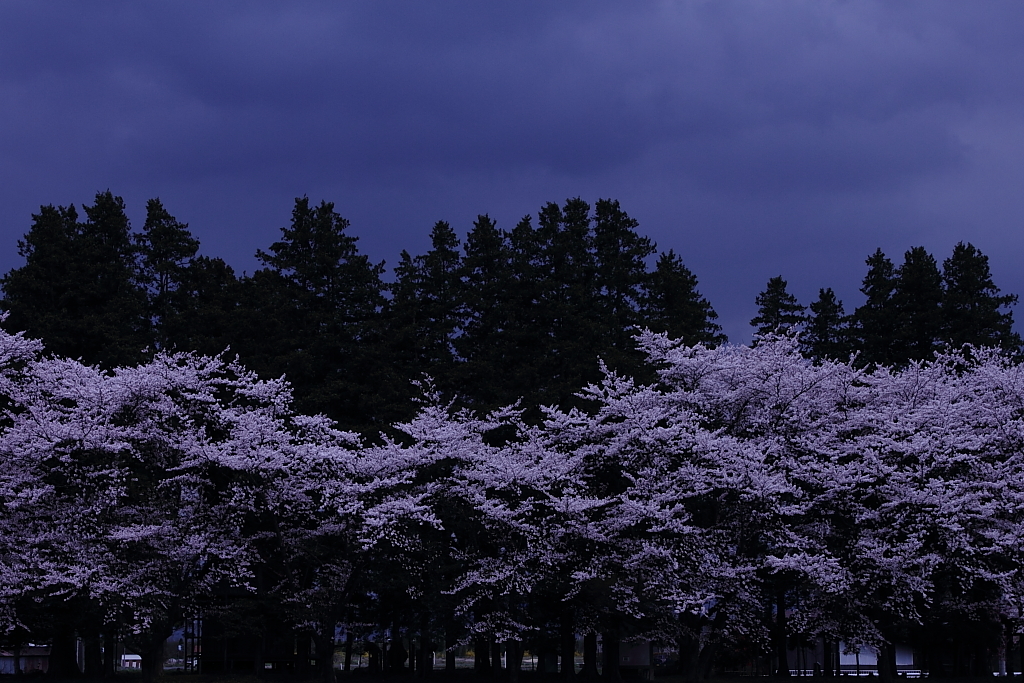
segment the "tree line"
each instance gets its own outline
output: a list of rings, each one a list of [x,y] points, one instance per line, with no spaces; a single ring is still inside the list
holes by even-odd
[[[715,345],[727,342],[711,303],[699,292],[697,278],[673,251],[659,253],[615,200],[551,202],[507,231],[482,214],[462,240],[447,222],[438,221],[430,231],[431,250],[415,257],[404,251],[390,273],[361,253],[348,223],[330,203],[296,199],[289,225],[281,230],[281,239],[255,255],[262,267],[241,277],[221,258],[199,255],[199,241],[157,199],[149,200],[142,230],[133,233],[122,199],[108,191],[98,193],[82,219],[74,206],[42,206],[18,247],[25,262],[0,279],[8,325],[45,341],[51,352],[108,368],[139,363],[160,350],[192,350],[213,356],[227,348],[263,377],[287,376],[302,412],[326,414],[346,428],[370,435],[412,414],[413,382],[430,375],[437,389],[478,410],[522,400],[537,417],[540,405],[576,406],[578,388],[599,378],[597,358],[616,371],[640,378],[652,378],[631,337],[646,328],[692,343]],[[857,353],[860,363],[898,365],[970,344],[1019,352],[1022,340],[1013,330],[1012,308],[1018,297],[1001,293],[992,280],[987,257],[972,245],[960,243],[941,267],[923,247],[911,248],[898,268],[879,249],[867,259],[863,304],[848,315],[830,287],[821,289],[817,300],[804,307],[788,291],[782,276],[772,278],[756,299],[758,314],[751,322],[759,334],[799,328],[805,355],[811,358],[844,358]]]
[[[805,308],[787,289],[787,282],[780,276],[771,278],[756,299],[758,314],[750,322],[761,335],[788,330],[799,330],[804,352],[808,357],[842,359],[856,353],[860,364],[900,365],[932,359],[935,353],[968,345],[999,348],[1011,355],[1020,354],[1022,339],[1014,330],[1011,308],[1018,300],[1016,295],[1002,294],[992,279],[987,257],[971,244],[960,242],[939,269],[936,259],[921,246],[905,252],[903,263],[898,267],[879,249],[866,260],[868,268],[860,289],[866,300],[849,315],[831,288],[820,288],[818,299]]]
[[[430,674],[434,650],[472,643],[480,675],[518,681],[522,650],[561,658],[563,680],[596,680],[598,633],[603,634],[603,680],[618,680],[618,643],[631,637],[675,643],[686,680],[701,681],[717,662],[755,660],[785,676],[792,642],[877,647],[879,680],[896,682],[895,647],[912,644],[932,677],[988,674],[1020,630],[1024,597],[1024,369],[996,351],[973,348],[898,368],[806,359],[793,336],[763,337],[755,347],[691,345],[646,331],[637,340],[657,378],[647,385],[610,371],[580,392],[593,410],[548,408],[538,423],[518,404],[482,414],[457,407],[427,387],[414,417],[375,443],[295,410],[286,382],[262,379],[235,361],[181,352],[108,371],[45,353],[40,342],[0,330],[0,635],[6,643],[51,642],[51,675],[75,674],[75,636],[84,640],[86,676],[112,674],[115,641],[141,654],[146,677],[160,676],[164,642],[176,624],[197,614],[254,643],[260,672],[264,648],[281,624],[315,647],[321,680],[332,682],[335,628],[388,649],[387,672],[407,671],[402,640],[413,644],[416,673]],[[577,633],[584,637],[584,670],[573,667]]]
[[[678,644],[684,674],[697,681],[722,657],[774,653],[771,669],[787,673],[787,643],[809,638],[879,647],[882,677],[893,678],[896,643],[916,643],[938,672],[982,673],[1020,625],[1022,439],[1024,399],[1008,297],[993,285],[986,258],[971,245],[958,245],[941,270],[924,249],[911,249],[898,269],[880,251],[868,259],[864,304],[848,317],[828,289],[805,311],[777,277],[758,298],[760,335],[752,347],[729,346],[694,276],[673,252],[659,254],[615,201],[550,203],[506,232],[482,215],[462,242],[447,223],[435,223],[426,255],[402,254],[391,281],[364,255],[331,204],[298,199],[281,239],[257,254],[263,268],[239,278],[223,260],[198,255],[198,241],[154,199],[141,232],[132,233],[122,200],[105,191],[79,216],[75,207],[42,207],[18,248],[26,263],[3,277],[6,329],[0,336],[0,632],[9,643],[53,642],[52,671],[66,674],[73,634],[85,639],[87,673],[111,672],[99,648],[117,638],[142,654],[148,675],[157,675],[158,650],[174,624],[199,612],[257,637],[284,622],[328,652],[338,623],[357,633],[413,638],[423,654],[436,644],[473,643],[483,670],[500,669],[500,652],[569,653],[584,633],[585,679],[596,674],[596,635],[604,633],[607,677],[615,680],[615,642],[647,636]]]
[[[411,414],[412,382],[428,374],[441,390],[477,408],[495,407],[521,398],[530,406],[573,403],[578,388],[598,378],[597,358],[626,373],[641,372],[643,363],[630,338],[639,325],[695,342],[725,342],[715,311],[699,291],[697,279],[674,252],[660,253],[652,269],[647,265],[657,250],[615,200],[600,200],[592,207],[580,199],[544,206],[536,217],[526,216],[510,231],[499,229],[491,218],[480,215],[463,241],[446,222],[437,222],[430,231],[431,250],[417,257],[403,251],[388,283],[384,266],[361,254],[347,222],[330,203],[298,199],[279,241],[256,253],[261,267],[250,275],[238,275],[220,258],[198,255],[199,241],[155,199],[149,201],[142,231],[132,232],[123,200],[108,191],[98,193],[82,219],[74,206],[42,206],[18,248],[25,264],[6,273],[1,283],[10,326],[45,341],[50,352],[107,368],[139,363],[156,351],[172,349],[217,354],[228,348],[263,377],[287,376],[302,412],[326,414],[348,428],[371,434]]]

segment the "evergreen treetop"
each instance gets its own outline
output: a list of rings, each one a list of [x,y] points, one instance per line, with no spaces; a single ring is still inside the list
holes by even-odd
[[[66,207],[45,206],[34,216],[30,230],[19,243],[19,254],[25,258],[25,265],[10,271],[3,277],[4,307],[10,316],[10,324],[46,341],[52,352],[109,367],[141,362],[152,342],[145,291],[138,285],[140,278],[124,202],[109,191],[96,193],[94,205],[84,207],[87,220],[81,221],[73,205]]]
[[[956,245],[951,256],[944,261],[942,274],[943,290],[942,309],[944,341],[956,350],[966,344],[978,346],[995,346],[1016,354],[1021,348],[1021,338],[1013,329],[1013,317],[1010,307],[1016,304],[1018,299],[1016,295],[1002,295],[992,280],[987,256],[971,244],[961,242]]]
[[[706,298],[699,293],[697,276],[683,264],[683,260],[672,250],[659,255],[654,269],[646,278],[643,301],[641,308],[642,325],[655,332],[666,332],[670,338],[683,340],[688,346],[699,343],[711,346],[716,346],[727,342],[727,338],[720,325],[715,322],[719,317]]]
[[[139,259],[139,284],[148,292],[149,312],[154,329],[155,342],[160,349],[168,348],[172,329],[180,329],[182,321],[178,320],[190,306],[191,297],[186,285],[191,265],[199,249],[199,241],[192,236],[187,225],[176,220],[164,207],[158,198],[147,201],[147,214],[142,233],[134,236]]]
[[[965,344],[997,347],[1014,354],[1021,346],[1020,337],[1012,330],[1013,320],[1010,309],[1017,301],[1016,295],[1002,295],[992,280],[987,257],[971,244],[959,243],[944,262],[941,273],[934,257],[922,247],[914,247],[906,252],[903,264],[897,269],[879,248],[867,261],[869,268],[861,290],[866,296],[866,302],[854,312],[852,333],[860,362],[899,366],[909,362],[930,360],[937,351],[958,349]]]
[[[904,262],[898,270],[895,290],[892,299],[897,317],[896,338],[897,362],[906,362],[912,360],[930,360],[942,346],[942,302],[943,296],[942,279],[935,258],[922,247],[914,247],[905,253]]]
[[[758,306],[758,313],[749,323],[756,328],[758,336],[774,333],[784,333],[804,323],[804,307],[798,303],[796,297],[787,291],[787,282],[780,275],[769,279],[765,290],[756,297],[755,302]]]
[[[296,198],[290,225],[281,229],[281,240],[271,245],[268,252],[259,250],[256,257],[266,266],[244,280],[234,347],[246,363],[268,378],[285,375],[294,388],[298,404],[305,413],[324,413],[348,428],[369,430],[386,413],[375,399],[390,383],[378,374],[383,367],[377,354],[383,353],[378,317],[383,303],[382,264],[374,264],[358,251],[357,238],[346,233],[350,223],[336,212],[332,203],[324,202],[312,207],[306,197]]]
[[[805,355],[818,360],[830,359],[835,360],[845,360],[851,353],[848,324],[849,320],[844,311],[843,305],[831,288],[819,289],[819,298],[809,305],[810,313],[801,337],[801,342]]]
[[[859,360],[864,363],[891,364],[898,357],[895,347],[894,331],[899,327],[897,310],[893,298],[897,285],[897,273],[892,261],[878,248],[866,261],[868,271],[863,280],[860,290],[866,297],[864,304],[856,309],[853,315],[854,334],[859,352]]]

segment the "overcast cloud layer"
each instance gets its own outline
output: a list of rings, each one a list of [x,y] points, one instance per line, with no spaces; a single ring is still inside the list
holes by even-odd
[[[402,248],[422,254],[433,221],[447,219],[463,234],[478,213],[489,213],[505,229],[549,200],[616,198],[662,249],[674,248],[695,272],[733,341],[749,341],[755,296],[770,276],[782,275],[805,304],[830,285],[852,310],[867,255],[879,246],[898,262],[908,247],[924,244],[941,261],[958,241],[971,241],[991,258],[996,281],[1005,291],[1024,293],[1024,4],[1017,2],[597,2],[429,2],[177,2],[3,2],[0,18],[0,271],[20,265],[15,246],[41,204],[83,204],[107,187],[125,198],[136,226],[141,226],[145,199],[156,196],[199,237],[205,254],[223,256],[239,270],[254,270],[253,252],[275,241],[297,195],[334,201],[371,257],[393,264]]]

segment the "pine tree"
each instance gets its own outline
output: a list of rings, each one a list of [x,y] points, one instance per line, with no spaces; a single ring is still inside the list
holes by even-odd
[[[548,386],[541,403],[565,405],[578,403],[574,394],[584,385],[599,378],[598,359],[604,347],[598,304],[596,256],[589,204],[578,197],[567,201],[563,207],[551,202],[539,211],[537,233],[541,247],[540,261],[542,280],[541,306],[553,347],[541,360],[540,372]]]
[[[84,207],[87,220],[80,223],[74,206],[64,207],[45,206],[34,216],[32,228],[19,243],[19,254],[26,259],[25,265],[6,274],[3,279],[4,307],[10,314],[8,326],[44,340],[51,352],[110,367],[140,362],[152,343],[145,293],[137,284],[136,254],[130,238],[130,227],[123,200],[108,191],[97,193],[94,205]]]
[[[685,344],[692,345],[700,343],[710,346],[715,346],[725,343],[727,339],[720,326],[715,321],[718,317],[711,305],[697,290],[698,279],[683,263],[680,257],[671,250],[660,255],[654,270],[648,274],[641,312],[642,324],[655,332],[664,332],[674,339],[682,339]]]
[[[438,387],[450,395],[456,388],[454,380],[455,363],[454,340],[461,325],[461,259],[458,237],[447,222],[437,221],[431,231],[431,249],[424,255],[413,257],[403,250],[395,270],[396,280],[390,287],[392,296],[387,308],[389,335],[394,357],[402,367],[400,371],[408,385],[426,374],[432,377]]]
[[[642,323],[640,308],[645,294],[644,288],[648,277],[646,259],[656,251],[650,239],[637,233],[639,223],[624,212],[617,201],[601,199],[595,203],[593,215],[593,243],[594,247],[596,304],[603,345],[600,356],[608,367],[623,374],[636,376],[645,369],[645,358],[636,348],[634,337]]]
[[[943,319],[941,306],[943,297],[942,280],[935,258],[922,247],[914,247],[905,253],[904,263],[899,268],[896,287],[893,296],[893,302],[898,318],[896,330],[896,356],[893,360],[900,364],[913,360],[930,360],[942,345]]]
[[[159,329],[163,342],[168,348],[197,351],[209,355],[217,355],[229,347],[240,348],[246,344],[239,337],[239,318],[244,288],[231,267],[221,258],[198,256],[190,260],[175,291],[171,313],[161,319]]]
[[[296,199],[290,226],[282,229],[282,239],[271,245],[268,252],[258,250],[257,257],[265,266],[242,284],[243,303],[235,345],[244,361],[265,376],[285,375],[294,387],[297,407],[304,413],[323,413],[339,421],[344,428],[377,431],[376,421],[390,419],[380,402],[388,382],[383,376],[383,352],[378,316],[383,301],[381,276],[383,265],[373,265],[357,248],[357,238],[346,233],[350,223],[335,212],[333,203],[323,202],[314,208],[305,197]]]
[[[848,318],[845,314],[842,303],[836,296],[831,288],[819,289],[819,299],[809,305],[811,314],[801,335],[801,343],[806,356],[816,359],[846,360],[851,352],[849,340]]]
[[[992,280],[987,257],[971,244],[961,242],[956,245],[951,256],[944,261],[942,277],[944,288],[942,304],[943,322],[943,339],[951,347],[957,349],[966,344],[978,346],[995,346],[1011,353],[1019,352],[1021,344],[1020,336],[1013,331],[1013,316],[1009,308],[1017,302],[1017,295],[1002,295]]]
[[[91,265],[92,281],[84,283],[83,290],[88,292],[93,311],[82,319],[86,324],[82,357],[107,366],[139,363],[144,359],[147,347],[152,345],[151,329],[147,314],[145,293],[137,284],[136,251],[132,243],[130,222],[126,214],[124,201],[107,190],[97,194],[93,205],[84,207],[88,220],[80,225],[81,248]]]
[[[49,347],[66,356],[78,357],[75,323],[80,314],[82,294],[76,277],[87,265],[80,262],[77,244],[79,230],[78,215],[74,205],[57,207],[49,205],[40,208],[40,212],[32,216],[33,222],[29,231],[18,243],[19,255],[25,259],[25,265],[10,271],[3,277],[4,307],[9,316],[6,326],[9,330],[25,330],[30,337],[44,339]]]
[[[189,304],[184,285],[189,276],[189,268],[199,248],[199,242],[190,233],[187,225],[176,220],[163,206],[159,199],[152,199],[147,202],[147,216],[142,233],[135,238],[140,260],[140,283],[148,292],[149,310],[157,346],[161,348],[168,348],[170,330],[181,326],[180,318]]]
[[[800,305],[795,297],[787,291],[787,283],[780,275],[769,279],[765,290],[758,295],[754,302],[758,305],[758,314],[749,323],[757,328],[757,334],[761,336],[772,333],[784,333],[804,322],[804,307]]]
[[[648,246],[635,233],[636,223],[612,202],[600,202],[600,209],[592,214],[590,205],[580,198],[568,199],[562,207],[550,202],[539,212],[535,243],[539,248],[534,272],[540,275],[536,337],[549,336],[541,341],[541,348],[547,348],[538,359],[537,374],[541,391],[531,392],[537,404],[583,407],[586,403],[576,395],[580,388],[600,378],[599,358],[625,374],[633,374],[642,362],[639,355],[630,356],[632,328],[640,319],[629,310],[640,297],[639,284],[643,277],[637,273],[637,254],[647,252]],[[596,228],[599,218],[602,224],[600,252]]]
[[[453,343],[462,362],[458,369],[458,381],[467,399],[480,408],[495,408],[512,403],[519,398],[510,381],[511,369],[521,361],[513,346],[515,333],[512,306],[517,288],[512,265],[512,256],[508,234],[498,229],[494,221],[485,214],[477,218],[465,242],[460,277],[463,284],[461,296],[462,332]]]
[[[853,335],[859,363],[892,364],[896,358],[895,334],[899,324],[899,316],[893,299],[898,279],[895,267],[879,248],[866,261],[868,271],[863,280],[860,290],[866,297],[865,303],[856,309],[853,315]]]
[[[577,199],[568,201],[564,209],[553,203],[545,205],[538,214],[536,228],[530,216],[522,218],[509,235],[510,260],[515,286],[507,301],[509,325],[508,342],[512,363],[507,372],[505,394],[522,398],[535,417],[540,417],[536,406],[556,404],[571,400],[573,394],[583,383],[588,369],[598,367],[594,256],[592,232],[590,228],[589,205]]]
[[[526,406],[535,406],[542,401],[553,402],[552,380],[545,365],[555,353],[556,345],[550,331],[554,324],[554,314],[548,304],[547,292],[550,287],[550,277],[542,260],[543,245],[530,215],[520,220],[509,234],[509,251],[514,287],[509,293],[507,304],[508,330],[505,336],[511,359],[502,380],[506,396],[525,399]]]
[[[643,321],[640,310],[646,295],[646,259],[654,250],[649,240],[636,233],[637,224],[614,200],[599,200],[593,208],[578,197],[561,206],[549,202],[535,217],[525,216],[509,234],[497,230],[489,219],[481,216],[468,240],[462,274],[464,328],[455,343],[465,361],[463,385],[473,398],[488,405],[522,398],[534,417],[539,417],[538,405],[574,405],[580,402],[575,394],[588,383],[600,377],[599,358],[615,370],[632,375],[645,371],[643,358],[634,348],[633,334]]]

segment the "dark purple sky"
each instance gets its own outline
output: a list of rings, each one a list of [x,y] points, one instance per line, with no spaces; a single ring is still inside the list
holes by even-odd
[[[985,2],[671,1],[403,2],[40,2],[6,0],[0,8],[0,271],[20,264],[15,245],[41,204],[88,203],[101,188],[123,195],[138,226],[148,197],[156,196],[201,239],[204,254],[223,256],[239,270],[254,270],[253,252],[275,241],[297,195],[334,201],[371,257],[394,264],[401,249],[422,254],[433,221],[447,219],[463,234],[478,213],[489,213],[505,229],[549,200],[617,198],[661,249],[674,248],[695,272],[733,341],[749,341],[754,298],[769,277],[781,274],[805,304],[830,285],[852,310],[867,255],[879,246],[898,262],[907,248],[924,244],[941,262],[958,240],[971,241],[990,257],[997,285],[1024,295],[1024,2]]]

